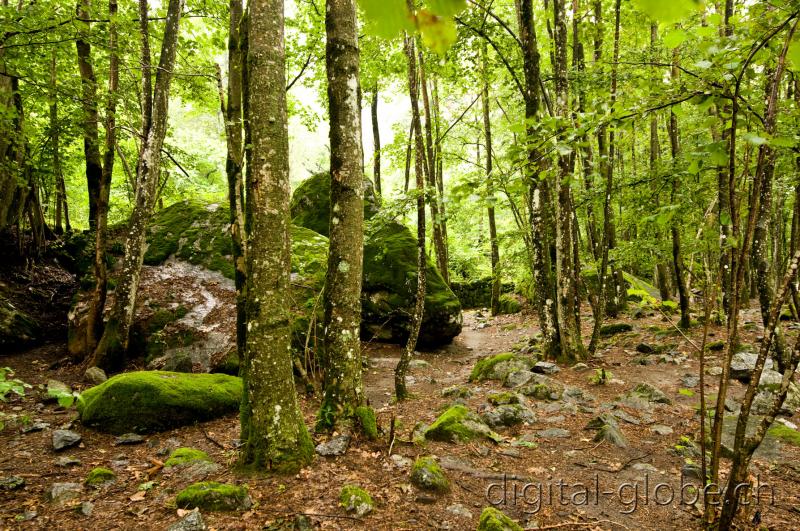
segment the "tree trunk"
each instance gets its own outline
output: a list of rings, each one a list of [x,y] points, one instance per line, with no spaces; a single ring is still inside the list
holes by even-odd
[[[499,250],[495,214],[495,202],[493,177],[492,142],[489,94],[489,81],[488,77],[489,67],[486,43],[482,46],[483,64],[483,78],[482,97],[483,122],[486,156],[486,161],[485,165],[486,171],[487,209],[490,240],[490,253],[492,273],[491,300],[491,315],[498,315],[500,311],[500,303],[501,281],[499,259]]]
[[[57,75],[57,54],[54,50],[51,60],[51,82],[50,105],[49,105],[51,137],[53,154],[53,169],[56,191],[56,208],[54,228],[55,232],[59,234],[63,233],[66,226],[66,233],[71,232],[71,226],[69,218],[69,212],[62,166],[61,162],[60,131],[60,126],[58,120]]]
[[[313,459],[313,445],[298,406],[292,371],[291,350],[291,325],[288,304],[290,291],[291,257],[289,201],[290,197],[284,42],[283,0],[252,0],[248,17],[247,92],[249,101],[246,121],[250,138],[247,148],[252,151],[247,168],[247,332],[244,366],[241,370],[244,388],[241,410],[241,439],[243,443],[239,464],[257,470],[271,470],[282,473],[295,473]]]
[[[342,421],[346,424],[354,418],[355,410],[364,403],[360,341],[362,269],[363,263],[363,207],[364,179],[361,164],[361,116],[358,103],[359,63],[358,32],[355,0],[328,0],[326,11],[326,57],[330,126],[330,150],[331,197],[330,238],[327,272],[323,298],[324,306],[325,353],[324,358],[324,396],[320,411],[320,427],[332,429]]]
[[[146,243],[147,230],[152,214],[158,191],[160,167],[160,157],[167,128],[169,93],[176,54],[180,20],[184,0],[169,0],[161,51],[152,101],[153,109],[144,113],[151,116],[150,127],[144,137],[137,172],[135,203],[129,224],[121,273],[115,291],[115,299],[103,335],[96,348],[90,364],[109,370],[119,370],[123,365],[128,346]],[[143,11],[146,17],[146,6]]]
[[[395,369],[395,392],[397,400],[404,400],[408,395],[405,378],[409,363],[415,349],[423,317],[426,291],[427,265],[425,244],[426,236],[424,162],[425,154],[418,100],[417,78],[414,40],[406,35],[404,47],[408,63],[408,76],[410,99],[412,111],[412,124],[415,141],[415,173],[417,192],[417,286],[415,298],[415,306],[408,339],[400,359]],[[408,9],[412,10],[410,2]]]
[[[376,80],[373,92],[373,98],[371,104],[371,115],[373,139],[373,178],[377,195],[380,199],[382,195],[381,168],[381,149],[380,132],[378,116],[378,112],[379,92],[378,83]]]

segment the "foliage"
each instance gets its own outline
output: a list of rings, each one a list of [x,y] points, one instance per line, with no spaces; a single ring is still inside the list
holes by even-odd
[[[31,385],[24,382],[18,379],[10,378],[14,376],[14,371],[8,367],[0,368],[0,401],[7,402],[9,393],[13,393],[21,397],[25,397],[25,388],[31,388]]]

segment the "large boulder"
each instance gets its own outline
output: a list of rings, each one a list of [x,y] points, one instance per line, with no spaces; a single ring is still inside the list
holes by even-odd
[[[83,424],[112,434],[160,432],[181,426],[209,420],[238,411],[242,394],[242,383],[240,378],[221,374],[190,374],[161,371],[140,371],[120,374],[95,387],[85,390],[78,402],[77,407]]]
[[[23,347],[37,340],[39,333],[39,327],[33,319],[0,294],[0,349],[5,351]]]
[[[302,182],[293,193],[290,207],[293,224],[307,228],[325,236],[329,236],[330,200],[330,172],[321,172],[310,177]],[[371,219],[378,211],[378,202],[372,182],[364,178],[364,219]]]

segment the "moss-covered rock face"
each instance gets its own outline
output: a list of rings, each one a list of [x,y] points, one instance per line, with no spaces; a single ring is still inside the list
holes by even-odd
[[[142,433],[157,432],[196,422],[209,420],[238,411],[242,394],[242,383],[239,378],[220,374],[189,374],[159,371],[141,371],[120,374],[95,387],[85,390],[77,404],[82,423],[102,431],[118,434],[133,432]]]
[[[523,531],[523,528],[509,517],[500,511],[492,507],[487,507],[482,512],[480,516],[477,531]]]
[[[374,409],[368,406],[360,406],[355,409],[355,416],[358,420],[362,433],[368,438],[373,440],[378,438],[378,432],[377,421]]]
[[[164,464],[165,468],[176,466],[199,461],[211,462],[211,460],[206,452],[192,448],[182,447],[184,448],[178,448],[172,452]]]
[[[420,489],[437,492],[443,492],[449,490],[449,483],[436,459],[429,456],[424,456],[418,458],[413,464],[410,477],[412,483]]]
[[[360,487],[353,485],[346,485],[341,489],[339,500],[341,505],[346,511],[355,513],[359,516],[363,516],[374,510],[374,501],[367,491]]]
[[[499,443],[501,437],[487,426],[479,416],[462,405],[454,405],[441,414],[437,420],[424,431],[424,439],[449,442],[464,442],[479,438],[486,438]]]
[[[13,304],[0,294],[0,349],[14,349],[23,347],[35,341],[39,334],[39,328],[35,321],[26,314],[15,307]]]
[[[322,235],[329,236],[330,205],[330,172],[321,172],[310,177],[301,183],[293,193],[291,201],[291,207],[292,224],[307,228]],[[372,182],[364,178],[364,216],[366,220],[371,219],[378,211],[378,203]]]
[[[116,475],[112,470],[102,467],[98,467],[90,471],[84,483],[86,486],[99,487],[114,481],[116,480]]]
[[[500,296],[499,303],[499,310],[500,314],[512,314],[519,313],[522,309],[522,304],[518,298],[512,294],[508,293],[505,293]]]
[[[491,276],[478,279],[462,280],[451,280],[451,288],[461,303],[463,309],[487,308],[491,308],[492,279]],[[514,289],[513,283],[503,282],[501,285],[501,294],[506,294],[511,293]]]
[[[478,361],[470,374],[469,381],[499,380],[503,380],[512,372],[523,370],[529,370],[534,366],[537,361],[535,357],[517,354],[509,352],[495,355],[484,358]]]
[[[416,263],[417,256],[416,239],[408,228],[396,222],[376,220],[368,224],[365,237],[364,260],[364,274],[362,290],[362,337],[404,343],[408,337],[417,284]],[[428,261],[424,316],[418,340],[420,346],[436,346],[448,343],[461,332],[462,318],[460,302],[446,284],[436,267]]]
[[[208,511],[235,511],[246,510],[253,506],[246,487],[214,482],[200,482],[191,485],[179,493],[176,498],[176,504],[178,508],[187,509],[197,508]]]

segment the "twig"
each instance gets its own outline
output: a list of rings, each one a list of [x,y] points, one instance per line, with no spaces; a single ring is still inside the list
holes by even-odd
[[[630,529],[623,524],[610,520],[598,520],[591,522],[564,522],[564,523],[538,527],[524,528],[525,530],[532,529],[540,530],[557,529],[562,528],[570,526],[575,527],[587,527],[594,526],[605,523],[614,525],[620,527],[624,529]]]
[[[204,434],[205,438],[214,444],[221,449],[226,450],[228,449],[225,445],[221,443],[212,437],[211,436],[205,429],[201,428],[202,433]]]

